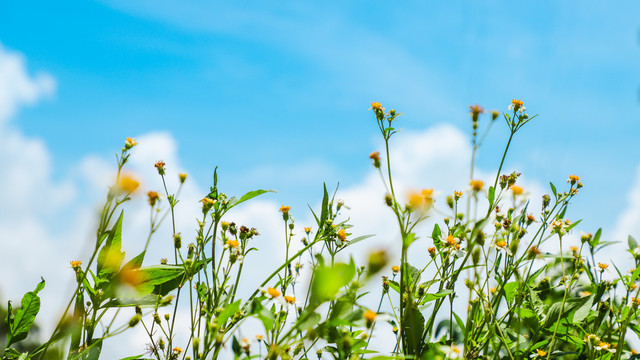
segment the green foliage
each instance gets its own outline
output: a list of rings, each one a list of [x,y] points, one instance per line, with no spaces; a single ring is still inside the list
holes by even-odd
[[[501,174],[509,148],[519,130],[536,117],[527,115],[523,102],[514,99],[503,118],[510,133],[496,173],[487,183],[474,177],[475,155],[500,113],[493,112],[482,137],[478,131],[483,109],[477,105],[471,107],[473,149],[468,190],[449,193],[443,208],[436,208],[434,189],[412,193],[406,201],[396,195],[389,147],[400,114],[372,102],[375,119],[385,143],[384,158],[377,151],[369,155],[388,193],[381,195],[400,234],[393,243],[401,259],[383,275],[380,292],[364,288],[381,269],[389,268],[387,250],[374,250],[364,266],[336,255],[372,235],[353,236],[345,205],[323,186],[319,209],[310,209],[316,225],[305,229],[300,247],[292,242],[302,234],[288,205],[280,208],[283,223],[284,263],[266,275],[260,286],[247,297],[241,299],[245,263],[254,259],[256,229],[229,221],[227,211],[271,190],[253,190],[237,198],[220,192],[217,168],[210,191],[202,200],[202,216],[195,220],[196,235],[189,244],[176,229],[175,209],[186,175],[179,174],[180,186],[173,193],[167,188],[165,162],[154,164],[163,183],[163,194],[149,192],[150,232],[144,249],[125,262],[123,224],[127,220],[123,208],[139,184],[121,173],[137,143],[128,138],[117,160],[117,179],[107,195],[100,217],[92,254],[85,263],[71,262],[76,287],[50,338],[42,344],[25,345],[40,308],[39,292],[44,288],[44,280],[24,296],[18,309],[9,302],[7,311],[0,310],[5,321],[6,345],[1,359],[61,359],[60,346],[65,343],[67,359],[98,360],[106,343],[133,327],[141,326],[149,337],[145,355],[128,356],[125,360],[151,358],[159,360],[233,358],[238,359],[528,359],[634,359],[627,338],[640,335],[640,249],[634,237],[627,238],[628,253],[634,258],[636,269],[624,269],[597,259],[598,251],[616,242],[602,239],[602,230],[580,236],[580,243],[567,249],[569,235],[582,223],[567,220],[569,204],[583,186],[578,176],[569,176],[567,190],[550,183],[550,194],[542,196],[542,207],[534,210],[527,193],[518,183],[519,173]],[[172,243],[160,264],[145,264],[145,256],[156,231],[164,220],[171,221]],[[429,247],[424,256],[409,256],[420,243]],[[419,225],[431,217],[432,231],[423,234]],[[380,351],[379,339],[390,339],[394,346]],[[188,323],[188,333],[179,333],[175,322]],[[249,327],[260,334],[251,340],[243,337]],[[179,309],[189,309],[189,316],[179,319]],[[379,304],[375,309],[366,306],[370,297]],[[552,254],[556,242],[561,250]]]

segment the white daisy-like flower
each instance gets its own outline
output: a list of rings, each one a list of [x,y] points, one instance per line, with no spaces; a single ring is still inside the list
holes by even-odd
[[[456,345],[454,344],[455,345],[447,346],[440,346],[440,351],[442,351],[445,355],[447,360],[448,359],[461,359],[463,358],[462,349]]]

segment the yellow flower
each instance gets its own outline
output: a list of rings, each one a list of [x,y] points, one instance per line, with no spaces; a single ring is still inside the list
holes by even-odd
[[[471,105],[469,106],[472,116],[474,116],[474,118],[477,118],[478,114],[483,113],[484,113],[484,109],[479,105],[478,104],[474,105]]]
[[[164,175],[165,173],[165,164],[163,160],[159,160],[154,164],[154,168],[155,166],[157,170],[160,175]]]
[[[391,267],[392,271],[392,272],[397,273],[398,273],[400,269],[399,266],[395,265]]]
[[[369,109],[373,109],[375,111],[384,111],[384,109],[381,104],[382,103],[378,102],[374,101],[375,102],[371,102],[371,108]]]
[[[234,248],[238,246],[239,244],[239,242],[235,240],[228,240],[226,243],[228,246]]]
[[[365,311],[364,315],[363,315],[366,320],[371,322],[374,321],[377,315],[377,313],[371,310],[366,310],[368,311]]]
[[[379,168],[380,166],[380,159],[379,152],[377,151],[370,153],[369,157],[373,162],[373,164],[375,168]]]
[[[263,339],[263,335],[257,335],[255,336],[256,340],[261,341]]]
[[[524,111],[524,104],[522,100],[516,99],[512,99],[511,104],[508,109],[510,110],[519,111]]]
[[[547,352],[541,349],[538,349],[537,351],[537,355],[541,357],[543,357],[547,355]]]
[[[452,235],[448,235],[446,241],[447,245],[453,247],[455,247],[456,246],[458,242],[456,238]]]
[[[346,231],[344,229],[340,229],[337,234],[338,238],[342,241],[346,241],[347,235]]]
[[[274,298],[280,296],[281,294],[277,289],[269,287],[267,290],[267,294],[271,297]]]
[[[484,183],[482,180],[471,180],[470,183],[471,188],[475,191],[479,191],[483,189]]]
[[[150,192],[147,192],[148,197],[148,201],[151,206],[154,206],[159,198],[159,194],[157,192],[153,191],[148,191]]]
[[[139,187],[140,183],[132,176],[128,174],[123,174],[118,180],[117,186],[120,189],[125,193],[129,194],[132,193]]]
[[[463,195],[464,194],[460,191],[454,191],[454,196],[456,199],[456,200],[460,199]]]
[[[186,181],[187,177],[187,173],[179,173],[179,177],[180,183],[184,183]]]
[[[435,247],[430,247],[429,246],[428,251],[431,256],[435,255],[436,249]]]
[[[295,302],[295,297],[293,296],[286,295],[285,294],[284,299],[288,304],[294,304]]]
[[[304,227],[304,229],[305,233],[309,234],[311,231],[311,227]]]
[[[580,180],[580,177],[576,175],[569,175],[569,177],[567,181],[569,183],[574,184]]]
[[[290,210],[290,206],[283,205],[282,207],[281,205],[280,212],[282,212],[284,214],[288,214]]]
[[[125,147],[126,149],[130,149],[135,146],[137,145],[137,143],[134,138],[128,137],[127,136],[125,143]]]
[[[578,247],[574,246],[570,246],[570,250],[575,253],[578,252]]]
[[[602,270],[606,270],[609,266],[608,264],[604,263],[598,263],[598,267]]]
[[[80,260],[72,260],[74,261],[70,261],[70,264],[73,269],[76,269],[80,267],[82,263]]]
[[[174,346],[173,351],[175,354],[179,354],[182,353],[183,350],[179,347],[175,347]]]
[[[413,209],[417,209],[421,211],[425,211],[429,210],[432,206],[434,202],[434,191],[431,187],[431,189],[424,189],[419,192],[414,191],[409,193],[409,198],[408,205]]]
[[[498,290],[497,289],[496,287],[492,287],[491,289],[490,287],[490,292],[493,293],[494,293]]]
[[[500,248],[503,248],[507,246],[507,242],[503,240],[499,240],[495,242],[495,245]]]
[[[521,187],[516,185],[512,185],[510,188],[513,194],[516,195],[521,195],[524,191],[525,190]]]

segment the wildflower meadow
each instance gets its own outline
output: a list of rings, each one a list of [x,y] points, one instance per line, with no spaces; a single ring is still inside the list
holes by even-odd
[[[43,279],[17,303],[9,301],[0,314],[5,322],[0,339],[2,359],[106,359],[102,351],[106,343],[117,342],[135,329],[143,329],[147,340],[122,360],[256,359],[639,359],[632,346],[640,336],[639,309],[640,303],[639,268],[623,268],[599,256],[602,249],[615,243],[602,237],[596,224],[584,224],[567,216],[573,200],[584,188],[579,175],[568,173],[564,183],[550,184],[541,199],[532,199],[516,172],[503,173],[503,165],[522,127],[536,126],[537,115],[531,115],[523,100],[513,99],[501,110],[488,111],[478,104],[468,107],[472,151],[466,188],[434,189],[428,185],[404,195],[394,187],[395,176],[390,147],[402,125],[402,113],[374,101],[370,105],[370,127],[377,126],[385,146],[361,157],[377,171],[386,192],[368,194],[386,205],[386,215],[397,229],[386,250],[366,246],[372,234],[357,236],[349,217],[349,204],[340,200],[340,190],[318,178],[320,206],[306,208],[314,220],[314,224],[298,224],[294,217],[305,210],[283,204],[279,210],[280,239],[284,246],[284,260],[279,266],[248,274],[244,264],[261,261],[261,231],[251,224],[236,223],[228,212],[274,190],[260,189],[233,196],[220,187],[216,168],[209,192],[202,194],[200,217],[193,220],[194,233],[178,232],[175,221],[183,185],[190,180],[186,173],[172,173],[162,159],[153,165],[164,187],[141,194],[139,180],[126,169],[129,159],[136,156],[137,139],[127,138],[117,154],[113,181],[102,204],[89,257],[69,260],[68,280],[75,284],[52,332],[41,335],[36,328],[43,307],[38,294],[46,288],[46,264],[42,264]],[[145,196],[149,213],[148,234],[141,253],[123,253],[123,224],[127,223],[127,205],[132,196]],[[479,176],[475,168],[477,152],[494,126],[508,129],[502,153],[495,155],[497,173]],[[636,265],[640,262],[640,247],[631,235],[626,244],[617,244]],[[566,237],[579,229],[594,229],[579,235],[580,246],[567,245]],[[354,243],[367,250],[366,261],[358,262],[352,252]],[[146,257],[149,247],[161,247],[165,257],[159,260]],[[246,278],[260,278],[260,287],[247,288]],[[166,179],[178,178],[178,188],[170,188]],[[159,232],[161,223],[169,223],[170,233]],[[444,202],[435,202],[438,193],[443,193]],[[428,251],[414,250],[420,242]],[[367,229],[357,229],[358,234],[368,234]]]

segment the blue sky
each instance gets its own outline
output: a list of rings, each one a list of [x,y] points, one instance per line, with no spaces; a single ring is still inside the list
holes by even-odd
[[[570,174],[581,175],[585,187],[567,216],[584,219],[581,230],[592,231],[601,226],[612,241],[630,232],[640,239],[640,61],[640,2],[554,1],[392,2],[370,1],[305,3],[300,1],[224,3],[196,1],[71,1],[63,2],[11,2],[0,5],[0,159],[7,175],[0,178],[4,206],[0,208],[0,241],[7,255],[30,249],[30,257],[13,256],[0,261],[0,274],[22,267],[21,278],[3,279],[0,290],[16,297],[39,281],[42,262],[47,262],[48,289],[61,289],[69,283],[67,257],[77,256],[91,231],[95,203],[103,197],[113,168],[113,155],[128,135],[141,140],[131,164],[136,171],[151,178],[153,161],[164,158],[170,171],[185,170],[191,175],[183,204],[194,204],[206,192],[215,166],[219,166],[223,191],[236,195],[255,188],[272,188],[280,191],[233,216],[259,228],[266,238],[279,231],[277,207],[290,203],[302,227],[310,223],[305,205],[318,203],[323,180],[331,187],[340,181],[346,200],[352,200],[354,223],[367,225],[359,233],[376,233],[385,241],[395,236],[377,213],[382,191],[367,156],[382,145],[368,104],[374,100],[405,113],[397,126],[405,130],[393,138],[399,174],[406,175],[406,187],[434,187],[445,194],[466,186],[470,125],[468,105],[478,103],[488,109],[506,110],[512,97],[523,99],[530,114],[541,114],[518,133],[505,169],[522,171],[525,187],[538,196],[549,180],[562,185]],[[507,135],[504,123],[497,121],[478,158],[479,174],[489,179],[497,166]],[[143,198],[131,202],[130,240],[142,237],[147,214]],[[193,229],[193,211],[188,209],[178,224],[185,234]],[[278,256],[278,245],[271,240],[262,259]],[[61,301],[58,293],[49,291],[50,301]],[[149,190],[158,184],[147,180]]]
[[[153,130],[169,131],[177,139],[180,155],[188,171],[206,183],[214,166],[219,165],[231,192],[265,186],[279,189],[287,201],[315,194],[322,181],[351,183],[367,168],[366,154],[376,146],[376,129],[366,108],[375,99],[406,113],[401,126],[407,130],[424,128],[446,121],[468,132],[467,105],[478,102],[487,108],[504,109],[512,97],[522,98],[530,111],[542,115],[522,132],[506,163],[542,180],[562,181],[568,172],[581,174],[587,185],[583,205],[598,204],[599,213],[584,213],[584,217],[611,223],[632,182],[639,152],[637,145],[640,82],[637,2],[614,5],[597,2],[526,2],[516,5],[501,1],[429,4],[417,1],[398,4],[359,1],[350,3],[248,2],[241,5],[192,1],[102,2],[73,1],[62,3],[7,2],[0,13],[0,41],[7,47],[24,53],[31,69],[46,71],[56,77],[57,91],[50,100],[20,112],[14,121],[26,134],[43,138],[53,153],[58,177],[85,153],[110,154],[117,148],[123,137]],[[494,166],[506,133],[495,129],[481,153],[480,166]]]

